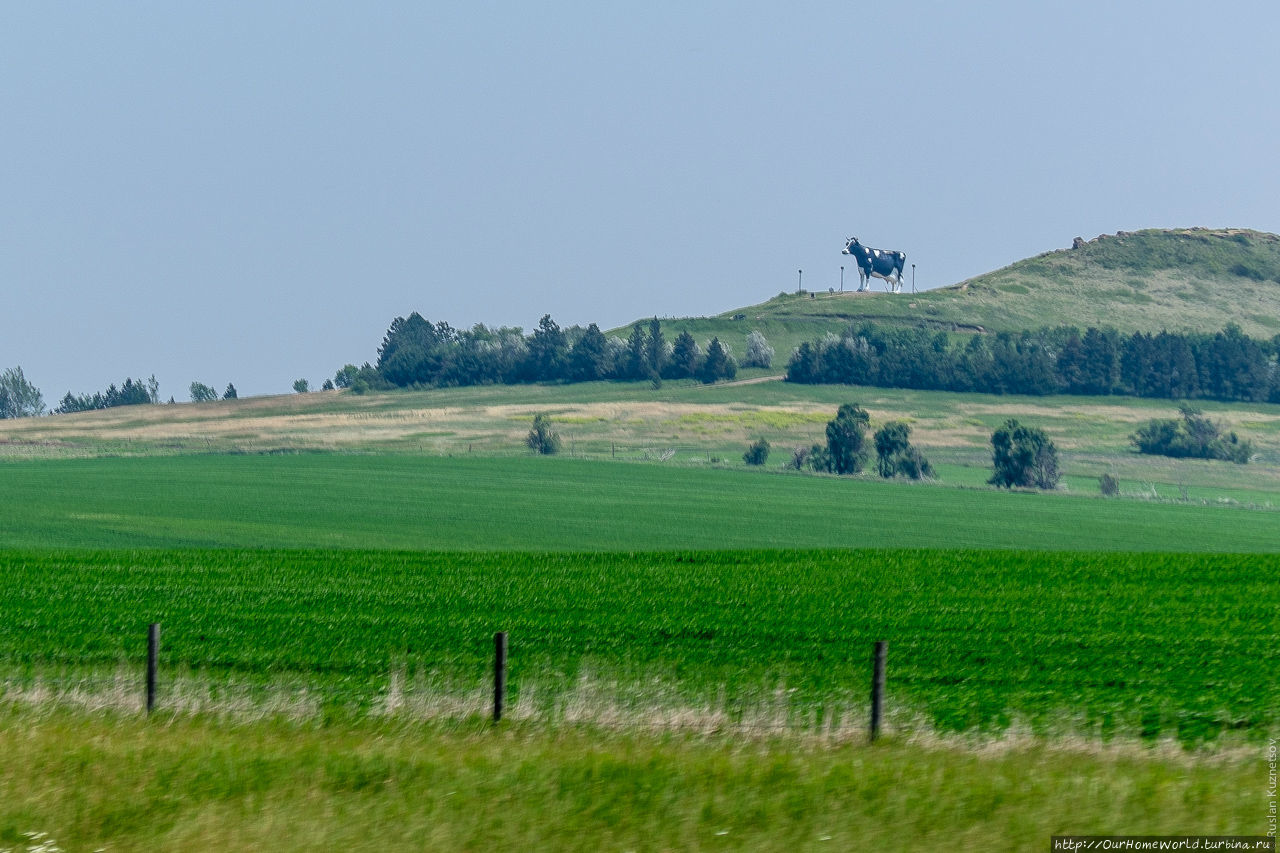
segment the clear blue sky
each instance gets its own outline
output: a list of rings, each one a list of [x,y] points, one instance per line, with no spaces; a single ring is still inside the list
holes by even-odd
[[[799,268],[809,289],[837,286],[845,237],[907,252],[921,287],[943,286],[1103,231],[1196,225],[1280,231],[1280,114],[1276,94],[1280,4],[1254,3],[558,3],[84,3],[6,3],[0,9],[0,369],[20,364],[51,406],[68,390],[79,393],[155,373],[164,396],[186,401],[191,380],[254,394],[286,392],[298,376],[318,384],[344,363],[371,360],[391,318],[417,310],[433,321],[533,327],[544,312],[562,323],[614,327],[640,317],[714,314],[794,289]]]

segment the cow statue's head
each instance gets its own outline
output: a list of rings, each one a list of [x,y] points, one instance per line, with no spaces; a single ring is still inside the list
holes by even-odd
[[[847,240],[845,248],[842,250],[842,254],[850,254],[853,247],[860,245],[857,237],[851,237]]]

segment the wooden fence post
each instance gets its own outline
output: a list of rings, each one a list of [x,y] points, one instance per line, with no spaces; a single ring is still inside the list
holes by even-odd
[[[155,703],[158,652],[160,636],[160,623],[150,623],[148,633],[148,650],[146,676],[146,710],[149,716],[153,710]]]
[[[493,719],[495,723],[501,720],[505,702],[506,682],[507,638],[507,632],[497,632],[494,636],[494,683],[493,706]]]
[[[879,734],[883,715],[883,698],[885,686],[885,674],[887,645],[886,641],[876,641],[874,651],[873,674],[871,695],[870,740],[875,741]]]

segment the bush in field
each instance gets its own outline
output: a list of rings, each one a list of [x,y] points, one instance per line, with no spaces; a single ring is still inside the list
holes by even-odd
[[[805,461],[812,471],[824,473],[832,473],[834,469],[831,455],[827,446],[820,444],[813,444],[804,454]]]
[[[931,478],[935,475],[931,465],[921,452],[909,442],[910,426],[903,422],[895,421],[887,424],[875,433],[874,439],[877,455],[877,469],[881,476],[887,478],[902,475],[912,479]]]
[[[808,466],[809,462],[810,448],[801,446],[794,449],[789,464],[790,467],[796,470],[803,470]]]
[[[838,474],[855,474],[862,471],[868,455],[866,432],[869,425],[869,414],[859,406],[852,404],[844,404],[839,407],[836,418],[828,423],[826,428],[827,442],[826,448],[829,459],[829,470]]]
[[[561,440],[558,434],[551,431],[551,422],[549,417],[541,412],[535,415],[532,428],[528,434],[526,442],[529,447],[540,454],[549,455],[559,452],[561,445]]]
[[[1099,480],[1099,485],[1101,494],[1108,497],[1114,497],[1119,495],[1119,482],[1117,478],[1108,473],[1101,476]]]
[[[1130,436],[1130,440],[1141,453],[1181,458],[1198,458],[1226,460],[1245,465],[1254,451],[1251,442],[1239,438],[1235,432],[1223,434],[1219,425],[1203,415],[1200,409],[1183,403],[1179,408],[1182,419],[1152,419]]]
[[[994,472],[988,483],[1003,487],[1033,487],[1043,489],[1056,489],[1060,476],[1059,462],[1056,447],[1042,428],[1022,426],[1016,419],[1010,419],[991,436]]]
[[[760,438],[750,446],[743,456],[744,462],[749,465],[764,465],[767,461],[770,450],[770,444],[766,439]]]
[[[310,388],[309,381],[304,378],[300,378],[295,380],[292,386],[294,391],[300,394],[309,392]]]

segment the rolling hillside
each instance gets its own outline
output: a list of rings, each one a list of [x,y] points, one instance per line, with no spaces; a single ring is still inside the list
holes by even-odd
[[[670,337],[687,328],[699,341],[718,335],[741,355],[749,330],[758,328],[770,339],[783,365],[793,346],[862,321],[932,327],[957,331],[1014,331],[1059,325],[1110,326],[1122,331],[1217,331],[1234,321],[1250,336],[1269,339],[1280,332],[1280,236],[1249,230],[1191,229],[1120,232],[1077,243],[1075,248],[1053,250],[951,286],[917,294],[888,294],[878,279],[871,293],[781,294],[761,304],[728,311],[716,317],[676,319],[664,323]]]

